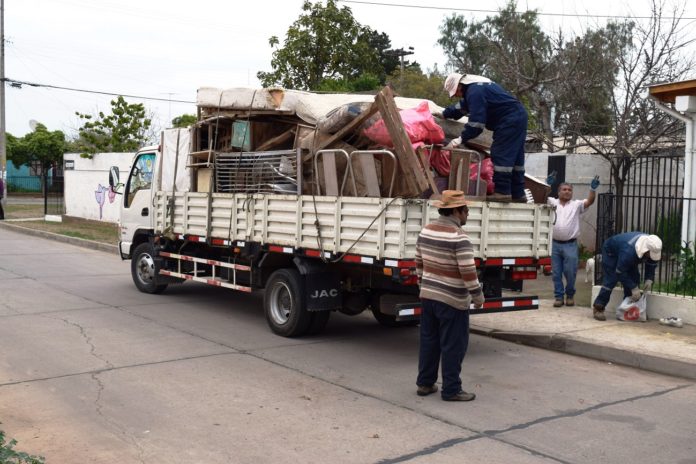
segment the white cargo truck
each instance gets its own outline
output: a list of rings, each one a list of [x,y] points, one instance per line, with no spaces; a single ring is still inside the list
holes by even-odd
[[[130,259],[133,280],[140,292],[161,293],[169,284],[193,281],[245,292],[264,290],[264,312],[270,329],[278,335],[292,337],[318,333],[324,328],[333,310],[354,316],[370,309],[379,323],[390,326],[417,324],[420,308],[415,262],[415,246],[420,229],[439,214],[428,199],[308,194],[302,184],[302,166],[322,156],[296,147],[278,150],[218,152],[202,135],[214,133],[204,119],[192,128],[163,131],[161,145],[143,148],[137,153],[122,189],[119,253],[123,259]],[[502,289],[507,283],[536,278],[539,267],[550,264],[553,210],[543,204],[472,201],[466,229],[474,245],[476,262],[487,300],[482,308],[471,312],[499,312],[538,308],[538,297],[503,295]],[[237,118],[228,111],[225,116],[235,122],[246,122],[247,131],[257,113],[248,111]],[[110,185],[119,186],[118,168],[110,173]]]

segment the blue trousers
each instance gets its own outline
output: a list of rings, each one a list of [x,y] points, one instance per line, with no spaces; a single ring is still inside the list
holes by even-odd
[[[554,241],[552,247],[552,278],[554,286],[554,298],[562,301],[565,294],[568,298],[573,298],[576,291],[575,285],[578,263],[578,247],[577,242],[561,243]],[[566,284],[564,289],[563,281],[563,277],[565,277]]]
[[[419,361],[417,386],[429,386],[436,383],[438,376],[438,367],[441,361],[442,367],[442,385],[441,394],[444,399],[453,396],[462,391],[460,378],[461,366],[468,346],[469,330],[469,312],[465,310],[460,310],[439,301],[423,299],[422,304],[422,312],[420,322],[420,338]]]
[[[504,120],[494,132],[491,148],[491,157],[494,167],[493,181],[495,185],[495,192],[507,195],[511,194],[513,198],[525,197],[524,189],[525,181],[524,176],[525,172],[524,167],[525,159],[524,148],[527,132],[527,112],[523,110],[512,114]]]
[[[605,307],[609,301],[612,290],[620,279],[616,271],[618,255],[608,250],[605,243],[602,250],[602,267],[603,273],[602,286],[593,304],[598,304]],[[637,265],[628,271],[630,279],[634,282],[640,282],[640,273]],[[631,296],[631,288],[623,287],[624,298]]]

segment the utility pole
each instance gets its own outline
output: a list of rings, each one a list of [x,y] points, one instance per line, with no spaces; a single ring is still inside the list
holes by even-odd
[[[404,56],[406,56],[414,54],[414,47],[409,46],[406,51],[404,48],[402,48],[389,51],[391,55],[396,56],[400,58],[400,76],[399,91],[402,92],[403,90],[403,85],[404,63]]]
[[[0,193],[0,211],[5,211],[7,192],[7,173],[6,139],[5,106],[5,49],[4,26],[4,0],[0,0],[0,178],[2,181],[2,190]],[[4,220],[4,213],[0,218]]]

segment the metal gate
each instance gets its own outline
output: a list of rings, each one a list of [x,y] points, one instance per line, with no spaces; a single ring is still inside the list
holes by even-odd
[[[691,283],[684,281],[683,277],[691,263],[685,263],[681,238],[681,230],[684,207],[694,200],[683,198],[684,155],[649,155],[613,164],[609,192],[600,194],[597,203],[596,249],[599,254],[603,242],[613,235],[633,231],[639,231],[659,236],[663,243],[662,257],[656,273],[656,280],[658,289],[665,292],[686,295],[696,290],[696,282]],[[613,182],[617,164],[626,174],[624,184],[618,188]],[[595,282],[601,282],[602,271],[599,261],[595,267]]]
[[[44,215],[60,215],[64,214],[64,176],[59,176],[45,175],[43,181],[44,203]]]

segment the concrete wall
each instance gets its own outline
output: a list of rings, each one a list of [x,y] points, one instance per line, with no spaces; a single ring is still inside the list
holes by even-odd
[[[598,155],[586,154],[542,153],[526,153],[525,169],[526,173],[543,180],[548,176],[548,156],[566,156],[566,166],[565,181],[573,185],[573,199],[585,199],[589,194],[589,185],[594,175],[599,175],[601,184],[596,193],[607,192],[610,179],[610,165],[605,159]],[[597,207],[597,201],[585,213],[581,215],[581,219],[579,243],[589,250],[595,250]]]
[[[111,166],[119,166],[121,181],[123,182],[129,173],[134,153],[101,153],[96,155],[91,159],[81,158],[79,154],[64,154],[64,166],[73,163],[74,169],[65,169],[64,174],[65,182],[64,186],[66,215],[83,218],[117,223],[119,215],[119,205],[123,199],[122,195],[117,195],[109,188],[109,171]],[[123,188],[118,191],[122,192]]]

